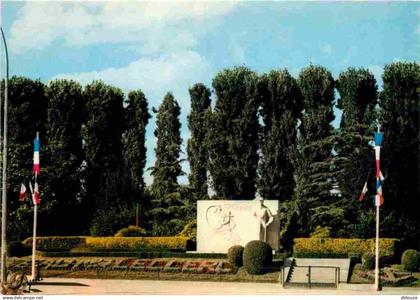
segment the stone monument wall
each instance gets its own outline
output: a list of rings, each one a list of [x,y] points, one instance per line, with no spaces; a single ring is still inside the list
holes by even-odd
[[[204,253],[226,253],[229,248],[234,245],[240,245],[245,246],[250,240],[263,240],[260,229],[261,227],[259,220],[254,216],[254,212],[259,208],[260,202],[255,200],[201,200],[197,202],[197,252]],[[264,200],[264,204],[271,212],[274,218],[273,222],[268,226],[266,236],[267,241],[274,250],[278,251],[279,247],[279,230],[280,226],[278,210],[279,204],[277,200]]]

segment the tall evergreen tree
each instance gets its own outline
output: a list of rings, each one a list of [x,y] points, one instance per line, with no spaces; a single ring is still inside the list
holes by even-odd
[[[131,91],[128,95],[127,105],[125,109],[125,117],[126,129],[123,140],[124,154],[125,169],[127,173],[125,178],[128,178],[128,195],[132,200],[132,202],[138,203],[144,192],[145,185],[143,177],[144,168],[146,163],[146,156],[145,137],[146,127],[151,116],[148,111],[148,102],[145,96],[141,90]]]
[[[153,193],[155,197],[160,197],[175,192],[178,187],[177,177],[182,175],[182,170],[179,159],[181,150],[181,146],[182,140],[180,134],[181,123],[179,122],[180,108],[177,102],[171,93],[167,93],[164,98],[162,103],[157,111],[156,122],[156,129],[154,134],[157,139],[157,144],[155,149],[156,159],[154,168],[152,170],[152,174],[154,178],[152,186]]]
[[[278,71],[272,71],[262,77],[261,92],[262,98],[262,114],[264,125],[262,131],[261,156],[259,166],[260,177],[258,186],[260,194],[265,198],[272,199],[278,199],[281,201],[291,200],[292,198],[295,185],[294,178],[294,168],[290,157],[291,149],[295,146],[297,130],[297,122],[301,111],[302,101],[300,90],[295,79],[289,74],[287,70],[280,70]]]
[[[332,127],[331,123],[334,118],[333,110],[334,92],[334,80],[330,72],[324,68],[319,66],[309,66],[301,71],[299,75],[299,84],[303,97],[303,106],[304,110],[299,129],[300,135],[298,139],[297,151],[295,152],[296,182],[295,197],[300,204],[301,214],[302,234],[306,234],[312,230],[317,226],[334,225],[342,220],[342,212],[339,208],[332,206],[333,202],[333,197],[331,192],[333,188],[333,172],[332,149],[333,144]]]
[[[208,190],[207,179],[207,170],[208,152],[205,146],[205,140],[208,128],[206,126],[206,112],[209,111],[211,102],[210,97],[210,90],[205,85],[198,83],[193,86],[189,91],[191,99],[191,111],[188,117],[188,126],[191,133],[191,137],[188,141],[187,150],[190,167],[189,182],[192,189],[195,194],[195,198],[200,199],[204,199],[208,197],[207,188]]]
[[[218,196],[227,199],[253,199],[256,191],[256,173],[258,161],[258,149],[259,141],[258,137],[259,125],[257,116],[259,104],[257,85],[257,75],[246,67],[237,67],[219,72],[213,80],[213,86],[217,98],[214,110],[211,116],[208,127],[209,130],[206,141],[209,153],[209,168],[212,185]]]
[[[100,208],[106,208],[119,202],[119,197],[121,190],[122,148],[122,135],[124,128],[124,123],[123,94],[120,89],[107,85],[100,81],[95,81],[86,86],[83,93],[86,103],[86,112],[87,119],[84,128],[83,137],[85,142],[86,168],[87,175],[86,180],[86,195],[88,202],[87,208],[90,215]]]
[[[74,223],[74,214],[83,212],[80,208],[81,196],[81,172],[80,168],[84,157],[82,145],[81,129],[84,113],[84,102],[81,85],[73,81],[63,80],[58,80],[50,82],[46,90],[46,95],[49,99],[47,119],[46,128],[47,126],[48,145],[45,145],[43,165],[48,169],[49,173],[45,180],[47,181],[45,186],[50,189],[51,195],[46,201],[55,201],[56,205],[48,220],[57,234],[73,234],[80,233],[82,229],[79,223]]]
[[[152,193],[154,198],[151,202],[152,208],[149,213],[149,219],[151,223],[152,233],[155,235],[171,235],[179,232],[186,220],[184,218],[183,202],[181,201],[179,191],[179,185],[177,181],[177,177],[183,174],[180,163],[180,156],[182,140],[180,134],[181,124],[179,120],[180,108],[177,102],[171,93],[167,93],[164,98],[158,110],[153,112],[157,113],[156,120],[156,129],[154,133],[157,140],[157,144],[155,149],[156,161],[151,173],[154,178],[152,186]]]
[[[366,218],[365,213],[369,212],[366,206],[371,206],[372,201],[366,201],[363,203],[356,202],[359,196],[367,176],[370,174],[370,179],[374,179],[374,169],[375,165],[372,152],[372,148],[368,143],[372,138],[372,134],[375,124],[375,108],[377,101],[377,90],[376,81],[373,75],[367,69],[360,69],[351,68],[341,73],[336,84],[340,96],[337,107],[343,111],[337,143],[335,148],[338,156],[337,165],[341,171],[338,176],[338,181],[339,189],[342,199],[340,206],[345,209],[346,216],[345,217],[346,221],[350,223],[350,227],[347,233],[353,236],[363,234],[364,230],[357,230],[363,222],[359,218]],[[370,180],[371,188],[368,189],[375,191],[374,180]]]
[[[383,90],[380,95],[380,106],[381,110],[380,121],[384,135],[383,149],[381,156],[381,167],[386,177],[384,184],[384,194],[385,202],[383,208],[386,226],[382,226],[385,235],[401,237],[417,247],[420,239],[420,227],[418,215],[418,199],[420,199],[420,159],[419,154],[420,136],[419,127],[420,95],[419,91],[420,81],[420,67],[419,63],[399,62],[385,66],[383,77]]]
[[[41,147],[47,144],[45,123],[46,125],[48,100],[45,94],[45,86],[38,80],[32,80],[28,78],[14,76],[9,81],[8,133],[8,168],[7,172],[8,188],[8,233],[8,237],[18,240],[30,236],[32,231],[31,223],[32,213],[32,205],[31,201],[19,202],[19,191],[23,178],[32,176],[33,156],[33,139],[35,138],[36,132],[40,132]],[[39,179],[39,183],[41,188],[41,198],[43,203],[40,207],[39,212],[40,216],[39,229],[39,234],[48,234],[50,227],[45,225],[42,221],[44,216],[49,213],[53,204],[49,199],[49,192],[45,187],[45,179],[49,177],[45,170],[45,165],[42,164],[43,152],[41,152],[41,169],[42,175]]]

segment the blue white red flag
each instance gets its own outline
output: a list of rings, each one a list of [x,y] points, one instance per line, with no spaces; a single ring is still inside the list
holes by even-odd
[[[377,178],[376,188],[377,192],[376,199],[376,205],[377,205],[381,206],[384,202],[384,200],[382,190],[382,183],[380,179],[381,178]]]
[[[19,199],[20,201],[24,201],[26,198],[27,192],[26,194],[27,190],[25,185],[22,181],[20,190]]]
[[[39,187],[36,181],[35,180],[34,188],[32,188],[32,184],[30,181],[29,184],[32,195],[32,200],[34,205],[38,205],[40,202]]]
[[[37,182],[35,180],[34,190],[33,197],[34,205],[38,205],[40,201],[39,191],[39,187]]]
[[[361,201],[364,199],[365,195],[366,194],[368,190],[367,185],[367,180],[364,185],[361,193],[358,200]]]
[[[35,176],[35,177],[39,176],[40,170],[40,156],[39,158],[40,144],[39,137],[37,136],[34,140],[34,157],[33,172]]]
[[[384,178],[380,169],[380,154],[381,146],[383,138],[383,134],[379,132],[374,133],[375,145],[375,150],[376,170],[376,188],[377,194],[375,198],[375,205],[377,206],[381,206],[384,202],[383,194],[382,189],[382,181]]]

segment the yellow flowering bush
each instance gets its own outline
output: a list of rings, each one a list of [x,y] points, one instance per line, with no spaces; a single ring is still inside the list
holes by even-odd
[[[46,251],[68,251],[72,249],[80,248],[94,250],[101,250],[124,251],[155,250],[163,249],[167,250],[186,251],[189,243],[190,239],[186,237],[95,237],[75,236],[61,237],[50,236],[48,237],[37,237],[37,250]],[[21,242],[26,245],[32,247],[32,238],[29,238]]]
[[[362,256],[365,252],[375,253],[375,239],[356,239],[334,238],[294,238],[294,256],[298,257],[337,256],[347,256],[355,255]],[[379,242],[380,256],[387,257],[394,256],[397,239],[381,238]]]
[[[134,251],[148,249],[161,249],[186,251],[189,239],[184,237],[86,237],[86,247],[91,249],[102,250],[115,250]]]
[[[36,237],[36,250],[55,251],[63,251],[71,249],[85,244],[86,237],[82,236],[50,236],[46,237]],[[25,245],[32,247],[33,237],[25,239],[22,243]]]
[[[132,237],[145,236],[147,232],[146,231],[146,230],[138,226],[129,225],[128,227],[120,229],[114,236],[117,237]]]

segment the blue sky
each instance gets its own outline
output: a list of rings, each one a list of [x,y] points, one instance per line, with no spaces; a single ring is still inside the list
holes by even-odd
[[[6,2],[2,6],[2,21],[10,51],[10,74],[39,78],[45,83],[56,78],[71,78],[85,84],[97,78],[119,87],[125,92],[135,89],[143,89],[151,105],[157,107],[167,91],[172,91],[182,108],[182,136],[184,140],[184,148],[189,135],[186,122],[189,106],[188,88],[198,81],[210,86],[213,76],[220,70],[237,65],[245,65],[260,73],[273,69],[286,68],[296,77],[300,70],[311,63],[325,66],[336,76],[350,66],[369,68],[378,80],[378,86],[382,84],[380,77],[385,64],[397,61],[419,61],[420,45],[420,2],[346,2],[171,2],[162,3],[150,2]],[[147,129],[148,166],[153,165],[155,139],[153,135],[155,125],[154,118]],[[152,178],[146,173],[146,182],[151,184]],[[186,183],[186,177],[181,177],[179,182]],[[340,112],[335,109],[338,121]],[[188,165],[184,164],[184,170],[188,171]]]

